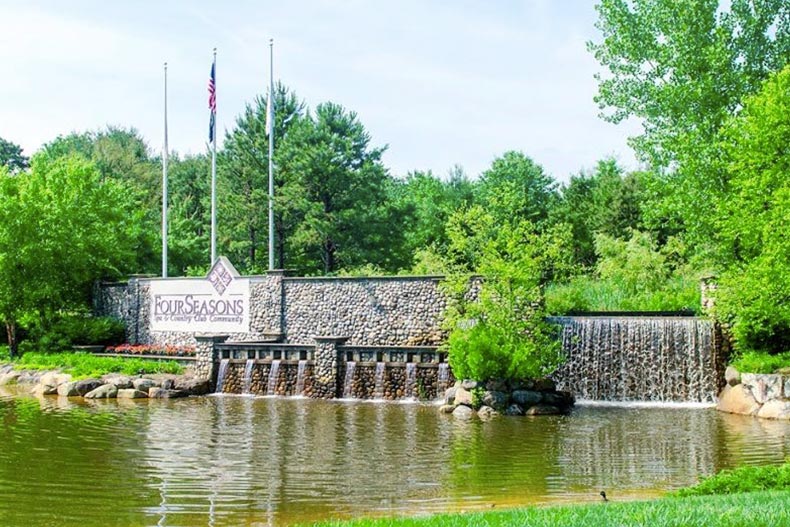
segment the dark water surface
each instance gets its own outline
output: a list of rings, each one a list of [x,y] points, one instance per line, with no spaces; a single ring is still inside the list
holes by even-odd
[[[702,475],[745,464],[781,463],[790,451],[790,424],[720,414],[711,409],[580,407],[566,417],[499,418],[489,422],[458,422],[429,405],[331,402],[277,398],[210,397],[175,400],[88,402],[59,398],[34,399],[0,391],[0,525],[29,527],[50,525],[115,526],[161,525],[166,526],[278,526],[323,519],[481,509],[523,504],[597,500],[602,488],[614,500],[656,496],[667,490],[694,483]]]

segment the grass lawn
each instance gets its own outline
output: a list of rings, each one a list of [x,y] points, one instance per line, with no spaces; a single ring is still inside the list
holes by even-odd
[[[477,513],[440,515],[425,517],[394,519],[368,519],[343,522],[325,522],[312,525],[326,527],[509,527],[559,527],[563,526],[584,527],[632,526],[659,527],[774,527],[790,524],[790,491],[764,491],[726,495],[683,497],[674,496],[650,501],[619,503],[613,502],[588,505],[533,507]]]
[[[153,361],[136,358],[124,358],[98,357],[88,353],[77,352],[45,353],[27,352],[19,358],[11,361],[17,369],[40,370],[58,370],[70,374],[75,378],[99,377],[108,373],[120,373],[128,375],[135,375],[141,372],[146,373],[171,373],[178,374],[183,372],[183,367],[173,361]]]

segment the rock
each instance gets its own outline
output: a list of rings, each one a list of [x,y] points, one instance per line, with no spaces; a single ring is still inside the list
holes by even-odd
[[[484,405],[479,409],[477,413],[479,418],[483,420],[489,420],[494,417],[500,414],[493,408],[489,406]]]
[[[153,387],[158,387],[158,383],[155,380],[146,378],[141,378],[132,380],[132,387],[136,390],[148,393],[149,389]]]
[[[563,414],[561,410],[555,406],[547,404],[539,404],[534,406],[533,406],[527,410],[526,415],[534,416],[545,415],[558,415]]]
[[[457,406],[449,404],[445,404],[441,406],[440,405],[439,411],[440,413],[445,414],[452,414],[456,407]]]
[[[480,386],[480,382],[466,379],[461,381],[460,386],[462,388],[466,390],[472,390]]]
[[[784,389],[783,394],[785,399],[790,399],[790,377],[789,377],[785,379]]]
[[[552,391],[556,390],[556,383],[550,378],[544,378],[536,380],[533,389],[537,391]]]
[[[513,403],[504,411],[505,415],[512,416],[524,416],[524,410],[519,404]]]
[[[444,404],[447,405],[455,405],[455,397],[457,388],[455,387],[450,387],[452,388],[448,388],[445,392],[444,399]]]
[[[101,381],[105,384],[111,384],[115,385],[119,389],[127,389],[132,387],[132,377],[115,373],[111,373],[101,377]]]
[[[463,406],[473,407],[472,393],[468,391],[462,387],[457,387],[455,393],[454,404],[457,405],[465,405]]]
[[[89,392],[95,389],[103,384],[101,380],[95,379],[85,379],[83,380],[77,381],[76,387],[76,391],[78,395],[83,396]]]
[[[79,381],[72,381],[68,382],[62,383],[58,386],[57,391],[58,395],[61,396],[70,397],[79,396],[76,387]]]
[[[122,399],[133,399],[148,398],[148,393],[132,388],[127,389],[119,389],[117,392],[117,398]]]
[[[719,401],[717,407],[719,411],[730,413],[748,415],[753,415],[757,413],[761,406],[755,399],[750,391],[742,384],[734,386],[726,386],[719,395]]]
[[[189,394],[183,391],[166,389],[158,387],[151,387],[148,393],[148,397],[154,399],[163,399],[180,398],[188,396]]]
[[[507,392],[508,390],[507,382],[503,380],[491,380],[485,383],[485,389],[489,391],[496,392]]]
[[[0,386],[18,383],[17,382],[21,374],[20,372],[12,371],[4,371],[0,376]]]
[[[573,396],[568,392],[549,392],[543,394],[544,396],[543,403],[549,405],[557,407],[563,410],[568,410],[573,406],[574,402]]]
[[[781,398],[783,390],[782,376],[775,374],[755,374],[743,373],[741,376],[741,384],[750,390],[755,399],[758,403],[762,404],[769,400]]]
[[[512,398],[514,402],[523,407],[530,407],[540,403],[543,399],[543,395],[539,392],[534,391],[530,390],[517,390],[512,393]]]
[[[210,383],[208,379],[191,378],[181,378],[175,381],[174,390],[185,392],[190,395],[204,395],[210,392]]]
[[[763,405],[758,412],[757,417],[769,419],[783,419],[785,420],[790,419],[790,401],[778,400],[770,400]]]
[[[495,410],[500,411],[505,409],[510,399],[510,397],[508,393],[497,391],[486,391],[484,394],[482,399],[483,405],[490,407]]]
[[[115,398],[117,397],[118,389],[116,385],[108,383],[109,384],[104,384],[85,394],[84,397],[86,399],[102,399]]]
[[[41,376],[36,387],[32,390],[35,395],[50,395],[57,394],[58,386],[63,383],[67,382],[71,380],[71,375],[65,374],[58,372],[48,372]]]
[[[471,407],[462,405],[456,407],[452,413],[453,417],[460,420],[470,420],[475,416],[475,411]]]
[[[725,375],[724,373],[725,380],[728,385],[733,386],[740,384],[741,380],[741,375],[739,371],[735,368],[731,366],[727,366],[725,370]]]

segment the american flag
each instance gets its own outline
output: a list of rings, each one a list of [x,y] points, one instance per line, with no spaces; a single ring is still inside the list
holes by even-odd
[[[210,142],[214,141],[215,129],[216,103],[216,94],[215,71],[215,63],[212,64],[210,78],[208,84],[208,88],[209,96],[208,103],[210,111],[210,116],[209,139]]]

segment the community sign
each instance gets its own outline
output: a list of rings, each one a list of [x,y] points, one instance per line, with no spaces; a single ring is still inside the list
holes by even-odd
[[[249,279],[241,278],[231,263],[224,257],[219,257],[205,279],[166,279],[150,281],[150,330],[155,331],[171,331],[225,333],[249,332],[250,290]]]

